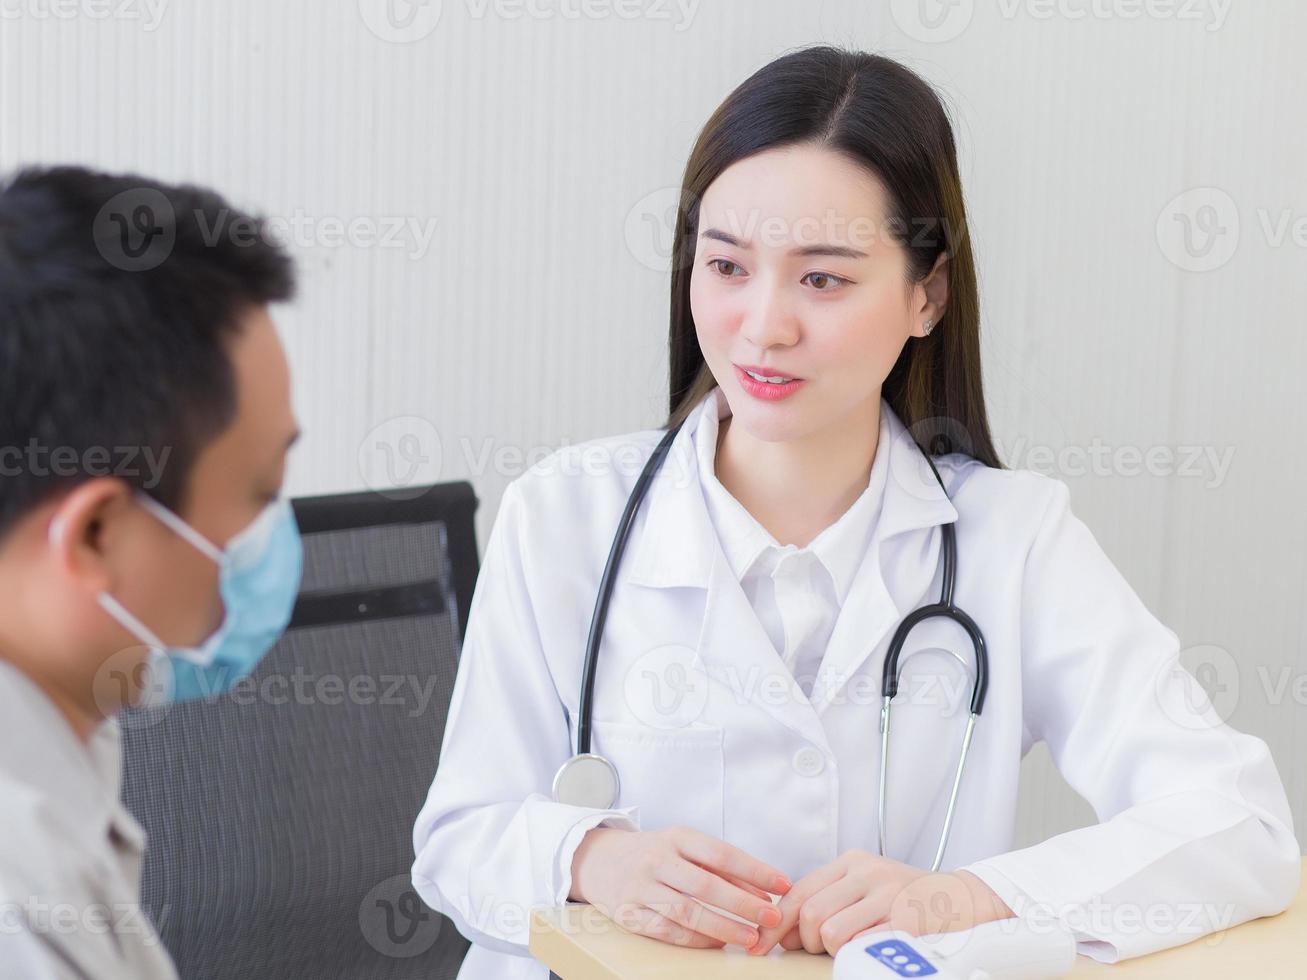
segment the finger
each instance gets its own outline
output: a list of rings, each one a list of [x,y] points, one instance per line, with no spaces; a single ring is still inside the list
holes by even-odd
[[[822,932],[824,926],[836,915],[868,897],[867,885],[861,878],[845,875],[808,898],[799,914],[799,931],[803,946],[810,953],[819,954],[828,951]]]
[[[659,880],[676,891],[700,900],[760,925],[770,925],[780,921],[781,914],[769,898],[759,898],[729,882],[713,871],[691,862],[682,860],[672,862],[662,870]]]
[[[635,917],[636,933],[674,945],[690,948],[720,948],[725,944],[721,941],[688,928],[654,909],[647,908]]]
[[[883,894],[868,895],[830,916],[824,924],[824,936],[822,940],[826,951],[834,956],[842,946],[858,934],[863,933],[885,923],[888,917],[888,902]]]
[[[756,859],[744,851],[726,842],[690,828],[678,828],[674,838],[680,851],[685,858],[713,871],[726,871],[737,878],[774,893],[785,894],[792,886],[790,880],[778,869]]]
[[[768,953],[778,940],[798,925],[799,911],[806,901],[845,873],[843,865],[837,861],[820,867],[802,878],[780,899],[776,906],[781,912],[781,920],[774,925],[764,927],[760,932],[759,943],[748,951],[760,955]]]
[[[791,951],[797,950],[802,948],[802,941],[797,927],[790,930],[781,941],[780,945],[785,949]]]
[[[774,893],[769,892],[733,875],[726,871],[716,870],[716,874],[753,895],[766,901],[770,904],[775,905]]]
[[[717,871],[716,873],[723,878],[750,893],[774,906],[772,894],[763,889],[757,887],[752,884],[729,873],[724,871]]]
[[[658,914],[689,930],[723,942],[748,947],[757,940],[757,930],[751,926],[738,922],[705,907],[692,896],[659,884],[656,889],[653,901],[646,903]]]

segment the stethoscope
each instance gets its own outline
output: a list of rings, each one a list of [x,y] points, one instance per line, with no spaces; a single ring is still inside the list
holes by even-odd
[[[559,768],[553,780],[553,795],[556,802],[599,809],[612,809],[619,797],[620,783],[615,765],[604,756],[590,752],[594,685],[599,649],[616,574],[637,510],[685,420],[664,435],[643,469],[627,501],[603,571],[588,634],[579,706],[576,753]],[[878,795],[879,855],[886,855],[886,781],[890,740],[891,703],[899,688],[899,654],[910,631],[923,621],[934,618],[948,619],[960,625],[971,639],[975,667],[969,716],[938,846],[930,871],[937,871],[941,865],[955,813],[960,786],[976,723],[984,705],[988,683],[988,662],[983,634],[970,616],[954,604],[957,550],[955,528],[952,523],[940,526],[943,536],[943,580],[940,601],[916,609],[902,620],[891,640],[884,665],[879,730],[882,736]],[[947,496],[947,491],[931,458],[923,452],[924,457]],[[952,653],[966,669],[968,665],[962,655]]]

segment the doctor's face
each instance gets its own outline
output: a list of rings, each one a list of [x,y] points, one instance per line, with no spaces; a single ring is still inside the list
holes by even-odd
[[[886,230],[886,196],[877,177],[843,154],[811,144],[772,149],[734,163],[710,185],[702,200],[690,290],[691,311],[704,358],[729,403],[736,421],[758,440],[789,441],[853,424],[860,438],[878,416],[881,386],[910,336],[922,336],[924,320],[938,321],[942,306],[943,261],[924,285],[906,283],[907,251]],[[745,371],[797,380],[786,384],[754,381]]]

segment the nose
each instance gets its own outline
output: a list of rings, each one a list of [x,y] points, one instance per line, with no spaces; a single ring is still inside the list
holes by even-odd
[[[782,290],[771,285],[756,290],[746,311],[740,333],[748,340],[761,349],[777,346],[791,346],[799,340],[799,325]]]

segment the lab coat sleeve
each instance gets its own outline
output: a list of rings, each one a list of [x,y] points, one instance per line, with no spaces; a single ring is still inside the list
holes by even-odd
[[[1179,663],[1179,637],[1151,615],[1081,521],[1071,514],[1066,484],[1043,477],[1052,494],[1027,559],[1022,596],[1023,711],[1030,733],[1046,742],[1062,776],[1095,810],[1100,823],[1058,835],[1039,844],[965,865],[1022,916],[1024,909],[1055,916],[1076,932],[1080,952],[1107,963],[1186,943],[1202,935],[1284,910],[1297,892],[1302,862],[1283,785],[1265,742],[1225,725],[1195,677]]]
[[[559,804],[552,799],[552,779],[559,765],[572,754],[565,710],[546,661],[529,590],[531,559],[547,565],[550,555],[529,555],[528,514],[517,480],[508,486],[486,547],[471,607],[435,777],[414,829],[413,885],[428,905],[450,918],[468,940],[496,951],[528,957],[530,907],[564,905],[571,888],[571,859],[585,832],[599,825],[639,830],[637,806],[606,810]]]

